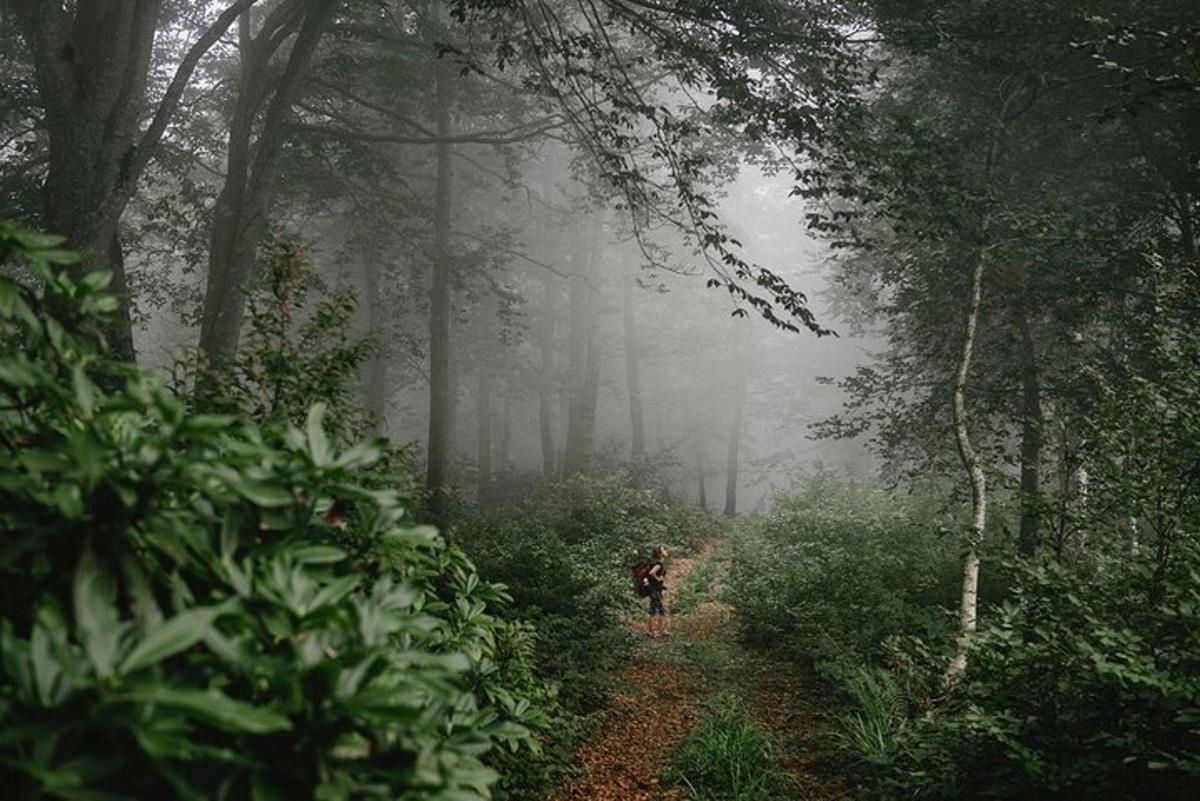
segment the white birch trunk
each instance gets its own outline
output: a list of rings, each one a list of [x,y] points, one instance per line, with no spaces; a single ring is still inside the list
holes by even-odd
[[[971,440],[968,424],[966,405],[966,389],[976,336],[986,261],[986,249],[982,246],[977,254],[973,271],[960,358],[953,385],[953,419],[957,449],[971,485],[972,509],[966,554],[963,567],[958,634],[955,654],[947,668],[945,678],[946,685],[953,685],[966,668],[967,661],[966,644],[967,638],[977,628],[980,563],[980,551],[985,533],[987,504],[986,479],[981,460]]]

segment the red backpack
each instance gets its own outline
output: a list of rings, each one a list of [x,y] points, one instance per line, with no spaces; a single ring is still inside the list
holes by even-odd
[[[634,567],[633,576],[633,587],[635,594],[641,597],[647,597],[650,593],[650,572],[654,566],[651,562],[639,561]]]

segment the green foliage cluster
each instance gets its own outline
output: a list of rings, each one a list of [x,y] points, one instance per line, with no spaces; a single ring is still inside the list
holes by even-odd
[[[1194,554],[1193,567],[1184,581],[1167,581],[1161,601],[1151,604],[1146,590],[1153,575],[1147,563],[1104,559],[1093,571],[1081,572],[1057,562],[1018,568],[1011,597],[991,611],[971,646],[972,668],[960,698],[935,720],[941,735],[932,741],[950,749],[945,756],[934,753],[934,764],[953,764],[957,797],[981,797],[997,793],[1012,798],[1050,799],[1095,793],[1109,799],[1192,799],[1200,786],[1200,579]]]
[[[779,642],[790,655],[812,660],[842,688],[829,742],[856,770],[865,797],[938,799],[1019,798],[1181,799],[1195,797],[1200,778],[1200,568],[1194,548],[1174,540],[1170,569],[1160,569],[1157,547],[1117,553],[1099,546],[1068,560],[1052,556],[1008,566],[983,596],[998,600],[982,609],[978,632],[969,641],[968,670],[951,691],[942,684],[952,629],[945,607],[954,601],[956,548],[904,504],[865,489],[817,479],[768,518],[745,527],[734,544],[730,593],[751,639]]]
[[[744,522],[733,538],[727,596],[738,611],[744,637],[752,643],[779,647],[789,657],[814,666],[827,677],[838,678],[854,666],[883,657],[885,640],[892,635],[943,635],[952,629],[952,621],[942,610],[954,603],[958,577],[957,554],[952,538],[943,535],[932,516],[914,501],[902,505],[884,490],[865,484],[849,484],[831,475],[816,475],[794,494],[780,499],[771,514]]]
[[[508,506],[464,510],[455,529],[464,547],[484,574],[507,585],[514,600],[513,613],[536,623],[538,633],[537,662],[544,675],[558,683],[565,708],[574,713],[587,713],[600,707],[607,696],[607,672],[626,654],[632,639],[622,620],[633,610],[632,567],[639,558],[648,558],[651,546],[665,543],[674,553],[685,552],[715,533],[716,520],[648,485],[638,471],[615,466],[602,475],[578,476],[539,488],[523,500]]]
[[[1184,583],[1169,582],[1163,603],[1147,605],[1146,584],[1153,571],[1107,559],[1086,573],[1056,561],[1011,568],[1012,591],[1005,603],[987,609],[970,647],[968,671],[955,691],[937,698],[944,659],[916,640],[902,650],[909,656],[890,671],[863,668],[849,687],[853,710],[839,715],[838,748],[858,763],[868,797],[910,797],[935,799],[1026,798],[1184,799],[1194,797],[1200,786],[1200,760],[1195,748],[1200,727],[1200,624],[1200,602],[1195,573]]]
[[[300,425],[285,418],[259,426],[242,414],[196,414],[150,374],[105,363],[95,331],[116,302],[103,291],[108,277],[95,273],[75,283],[54,269],[75,257],[56,249],[58,240],[2,225],[0,261],[30,269],[42,284],[39,292],[0,276],[0,518],[5,558],[0,563],[0,783],[15,797],[87,798],[322,798],[484,799],[496,780],[497,746],[537,748],[530,732],[547,726],[545,686],[533,675],[530,628],[495,616],[506,600],[502,587],[481,580],[470,561],[430,528],[413,525],[404,496],[372,485],[371,471],[381,454],[375,442],[345,447],[329,437],[323,406],[312,407]],[[348,540],[359,544],[354,554],[338,544]]]
[[[363,364],[378,351],[371,338],[353,338],[349,329],[358,302],[350,291],[324,288],[311,269],[304,247],[290,239],[273,240],[265,260],[264,280],[247,297],[244,341],[231,364],[215,365],[204,363],[183,366],[180,384],[194,385],[199,402],[205,410],[248,415],[261,424],[289,422],[301,425],[312,403],[320,402],[329,407],[328,426],[332,435],[343,438],[361,437],[374,421],[353,401],[353,386]]]
[[[745,717],[743,700],[735,693],[726,692],[710,700],[708,714],[687,736],[674,754],[672,765],[664,777],[670,781],[689,787],[689,797],[698,801],[781,801],[788,797],[786,777],[774,751],[769,733]]]

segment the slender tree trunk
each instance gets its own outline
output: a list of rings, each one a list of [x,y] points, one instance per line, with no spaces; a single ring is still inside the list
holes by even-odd
[[[499,420],[500,428],[494,463],[494,473],[502,478],[507,474],[510,460],[511,448],[512,417],[511,412],[511,398],[509,392],[504,392],[501,399]]]
[[[554,434],[554,323],[557,289],[552,278],[547,276],[544,283],[543,296],[543,317],[541,331],[540,351],[541,373],[538,387],[539,397],[539,427],[542,455],[543,475],[548,481],[557,475],[557,457]]]
[[[600,374],[600,350],[595,340],[593,297],[586,276],[594,273],[593,267],[599,261],[597,251],[599,227],[598,221],[593,228],[585,258],[581,258],[569,281],[569,306],[570,324],[569,349],[570,379],[568,406],[568,432],[563,466],[565,476],[587,471],[591,460]]]
[[[1020,360],[1022,395],[1022,435],[1020,453],[1021,497],[1021,514],[1018,546],[1021,556],[1029,558],[1035,555],[1041,540],[1040,525],[1042,510],[1041,485],[1041,462],[1043,421],[1040,379],[1038,372],[1036,349],[1027,310],[1023,309],[1017,314],[1021,337]]]
[[[559,427],[562,444],[557,450],[556,461],[557,476],[561,479],[567,477],[568,472],[567,461],[570,448],[571,426],[570,422],[573,412],[573,381],[568,358],[568,372],[559,390],[559,402],[561,423]]]
[[[980,246],[974,261],[960,356],[953,384],[952,413],[957,449],[971,486],[972,512],[963,567],[957,648],[945,675],[947,684],[953,684],[966,668],[966,637],[977,628],[980,552],[985,532],[987,507],[986,480],[981,459],[974,447],[970,436],[966,404],[966,390],[976,337],[987,254],[985,247]]]
[[[567,449],[564,459],[564,474],[568,476],[587,472],[590,466],[594,445],[594,437],[601,370],[601,349],[590,331],[586,341],[583,369],[580,381],[573,395],[574,425],[568,435]]]
[[[269,16],[258,33],[253,32],[249,13],[239,19],[240,66],[238,95],[231,120],[225,182],[214,209],[206,289],[202,311],[199,347],[213,366],[226,365],[237,353],[245,305],[245,293],[254,275],[257,248],[267,229],[267,210],[284,142],[292,103],[320,41],[329,25],[338,0],[309,0],[303,12],[275,25]],[[272,59],[294,25],[295,37],[278,80],[272,80]]]
[[[568,282],[568,373],[566,403],[567,407],[566,423],[567,427],[563,465],[564,478],[579,469],[582,406],[586,369],[588,342],[590,335],[589,325],[590,299],[587,294],[587,287],[582,274],[586,259],[574,259],[572,273]]]
[[[724,514],[729,517],[736,517],[739,464],[739,454],[748,376],[744,369],[740,369],[736,391],[734,409],[729,432],[726,460],[726,485]]]
[[[1085,520],[1089,501],[1089,475],[1085,466],[1080,465],[1071,473],[1071,504],[1074,509],[1074,513],[1076,517]],[[1076,526],[1075,532],[1078,545],[1081,550],[1086,550],[1089,539],[1089,532],[1087,524],[1082,522]]]
[[[447,380],[449,388],[447,419],[448,424],[446,452],[446,466],[447,486],[453,485],[458,482],[458,460],[462,441],[459,436],[460,418],[459,410],[463,408],[466,394],[466,386],[464,381],[460,379],[463,373],[458,357],[454,350],[455,330],[452,322],[449,341],[447,346],[450,354]]]
[[[363,269],[363,288],[367,335],[372,337],[378,348],[376,353],[364,363],[361,378],[364,405],[371,417],[372,433],[376,436],[385,436],[387,431],[388,387],[386,339],[383,334],[386,323],[384,303],[381,296],[380,277],[381,268],[378,260],[372,260]]]
[[[692,409],[689,404],[684,404],[685,423],[687,427],[693,453],[697,485],[697,501],[702,510],[707,511],[708,507],[704,454],[701,436],[696,426]]]
[[[493,456],[491,421],[492,375],[488,366],[482,365],[478,367],[475,410],[477,421],[477,459],[478,497],[481,502],[489,499],[491,488],[491,472]]]
[[[434,521],[444,523],[454,409],[454,388],[452,384],[450,364],[451,286],[450,230],[452,215],[452,145],[444,140],[450,133],[450,111],[455,90],[455,79],[448,69],[438,69],[436,80],[436,131],[441,140],[436,146],[436,175],[433,250],[430,302],[430,398],[427,481]]]
[[[635,459],[644,455],[645,441],[641,383],[638,356],[638,341],[633,302],[632,279],[628,279],[623,282],[623,293],[624,352],[631,424],[631,454]]]

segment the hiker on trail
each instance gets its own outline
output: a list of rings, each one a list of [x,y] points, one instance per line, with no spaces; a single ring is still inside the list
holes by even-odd
[[[665,587],[665,568],[664,561],[667,557],[667,548],[662,545],[656,545],[652,551],[653,561],[647,573],[647,583],[649,602],[649,616],[647,632],[652,637],[662,636],[665,632],[665,608],[663,602],[663,594]]]

